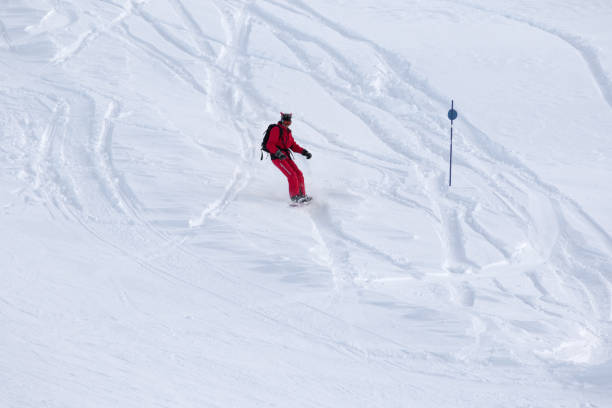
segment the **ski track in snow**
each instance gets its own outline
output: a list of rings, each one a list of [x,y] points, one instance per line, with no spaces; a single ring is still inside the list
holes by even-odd
[[[175,29],[149,11],[147,1],[103,2],[120,11],[106,23],[75,34],[75,41],[57,50],[48,62],[56,68],[73,64],[100,39],[111,38],[187,86],[207,101],[203,109],[230,127],[238,149],[232,157],[235,163],[219,195],[203,205],[200,215],[189,220],[189,229],[171,230],[157,225],[113,156],[115,127],[126,107],[123,97],[77,84],[68,87],[62,80],[45,77],[21,90],[21,107],[9,113],[27,136],[22,170],[28,185],[19,195],[43,204],[52,216],[75,222],[97,240],[171,286],[197,294],[199,307],[210,307],[227,316],[240,315],[286,335],[332,351],[346,361],[434,382],[439,378],[483,384],[491,361],[479,360],[476,372],[464,364],[469,359],[438,351],[415,351],[403,340],[364,325],[335,312],[298,299],[286,303],[286,294],[255,279],[221,267],[198,252],[197,239],[213,233],[215,225],[230,221],[232,208],[243,204],[259,172],[257,150],[262,120],[277,108],[275,102],[251,84],[251,63],[259,58],[249,54],[253,24],[264,25],[278,43],[288,48],[307,76],[392,154],[388,155],[352,146],[304,117],[304,123],[325,141],[335,155],[348,161],[359,155],[359,165],[380,175],[383,181],[368,193],[422,215],[437,232],[444,255],[438,274],[423,273],[413,261],[397,257],[391,249],[346,227],[332,197],[296,211],[296,217],[310,220],[312,241],[322,247],[322,263],[334,285],[330,303],[336,305],[351,294],[394,279],[449,289],[436,295],[441,303],[448,300],[472,319],[470,338],[475,350],[508,346],[490,339],[499,333],[510,334],[507,338],[530,339],[544,326],[553,333],[557,322],[583,327],[585,347],[595,349],[608,340],[597,328],[598,323],[612,321],[612,237],[583,207],[556,187],[543,182],[536,173],[478,128],[476,122],[462,117],[463,136],[472,161],[459,154],[455,165],[489,190],[474,198],[469,191],[449,190],[446,185],[446,145],[427,135],[444,133],[445,122],[437,114],[447,102],[410,65],[406,59],[334,21],[302,1],[212,2],[220,17],[226,41],[219,45],[200,23],[185,0],[167,0],[190,38],[181,38]],[[532,20],[460,2],[464,6],[496,14],[554,36],[579,51],[608,105],[612,108],[612,87],[595,48],[583,38]],[[395,89],[392,94],[378,92],[349,54],[325,37],[330,33],[383,64],[382,84]],[[511,316],[477,310],[479,299],[491,296],[528,308],[535,316],[531,322],[520,322]],[[499,216],[505,223],[519,226],[526,240],[522,248],[488,225],[480,214],[497,206],[502,209]],[[112,277],[113,293],[126,307],[148,315],[120,279]],[[469,244],[476,239],[492,247],[499,261],[488,265],[470,255]],[[164,41],[164,47],[139,36],[130,24],[135,18],[145,23]],[[267,11],[271,7],[312,22],[313,27],[306,31]],[[501,266],[516,272],[516,288],[495,273]],[[355,256],[365,256],[376,261],[375,280]],[[80,11],[60,2],[69,24],[77,23]],[[168,47],[206,72],[206,82],[181,58],[164,50]],[[412,170],[416,171],[420,197],[407,191]],[[590,351],[575,351],[568,345],[569,361],[583,357],[590,363]],[[7,27],[0,20],[0,33],[9,51],[13,48]],[[320,66],[313,50],[323,54],[334,70]],[[422,396],[436,387],[413,385],[412,392]],[[47,122],[34,131],[34,111]],[[399,317],[404,312],[400,306],[390,308],[390,316]],[[252,304],[247,294],[269,301]],[[384,275],[386,270],[401,271],[401,276]],[[508,360],[511,365],[519,364],[523,355]],[[496,381],[511,383],[512,373]],[[532,291],[527,294],[517,291],[523,284]],[[408,171],[401,167],[407,162],[414,166]],[[282,65],[263,57],[263,63]],[[306,377],[306,367],[295,371]],[[354,343],[346,333],[356,333]],[[37,29],[45,30],[44,18]],[[339,386],[339,393],[351,393]],[[36,74],[23,74],[28,80]],[[368,200],[365,192],[358,199]]]
[[[489,14],[497,15],[518,23],[524,24],[553,36],[564,42],[576,50],[584,61],[607,104],[612,108],[612,81],[603,68],[600,59],[599,53],[595,47],[589,44],[588,40],[581,36],[540,22],[533,18],[529,18],[509,13],[499,12],[493,9],[484,7],[471,3],[458,1],[452,4],[459,4]]]
[[[112,20],[108,25],[100,27],[96,26],[79,34],[78,38],[75,42],[60,49],[53,58],[51,62],[58,64],[62,64],[67,62],[76,56],[97,39],[101,35],[111,30],[116,25],[121,23],[125,19],[131,16],[132,12],[132,7],[127,7]],[[74,21],[78,18],[74,9],[71,13],[75,16],[71,19]],[[126,4],[130,5],[133,3],[126,2]],[[61,6],[66,6],[63,2]],[[109,2],[108,4],[116,5]]]
[[[173,58],[165,54],[152,44],[132,34],[126,24],[120,24],[124,34],[119,39],[128,40],[135,46],[143,51],[156,61],[161,62],[165,67],[171,71],[179,78],[191,86],[196,91],[204,95],[208,94],[204,88],[194,76],[177,61]]]
[[[236,130],[240,137],[241,147],[239,162],[235,169],[222,197],[207,207],[197,219],[188,221],[191,227],[201,226],[207,218],[211,217],[215,218],[235,199],[239,192],[247,186],[251,175],[249,168],[254,161],[253,147],[246,127],[235,125]],[[226,32],[227,44],[223,46],[221,53],[217,58],[216,65],[232,75],[242,70],[240,59],[245,55],[250,28],[248,18],[244,11],[240,11],[235,21],[231,21],[233,16],[228,17],[220,8],[219,13],[224,16],[223,23]],[[229,104],[218,113],[229,111],[230,115],[223,113],[225,120],[229,123],[235,123],[235,118],[244,116],[240,109],[240,101],[246,97],[240,88],[232,89],[226,86],[225,78],[216,78],[216,81],[210,81],[216,84],[213,88],[214,100],[230,100]]]
[[[195,18],[185,6],[181,0],[172,0],[172,3],[175,9],[181,16],[189,29],[190,35],[195,36],[200,55],[214,55],[214,50],[210,43],[209,37],[207,37]]]

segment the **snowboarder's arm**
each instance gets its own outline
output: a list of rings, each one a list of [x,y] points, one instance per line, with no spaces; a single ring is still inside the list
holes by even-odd
[[[312,156],[313,155],[304,148],[300,146],[297,143],[293,142],[295,143],[291,146],[291,150],[306,157],[308,159],[310,159]]]
[[[293,142],[293,143],[290,148],[290,149],[296,153],[301,154],[302,154],[305,149],[303,148],[294,141]]]

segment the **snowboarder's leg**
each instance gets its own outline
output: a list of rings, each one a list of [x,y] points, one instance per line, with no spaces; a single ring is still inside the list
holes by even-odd
[[[288,165],[291,166],[292,171],[293,171],[297,178],[298,189],[298,193],[297,194],[304,196],[306,196],[305,184],[303,174],[299,168],[298,168],[296,163],[292,160],[288,160]]]
[[[289,159],[283,160],[272,160],[272,163],[287,177],[289,185],[289,192],[290,198],[299,194],[299,179],[295,171],[294,167],[289,162],[293,163],[293,161]]]

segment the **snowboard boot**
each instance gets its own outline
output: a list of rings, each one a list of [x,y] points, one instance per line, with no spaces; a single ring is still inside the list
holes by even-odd
[[[305,195],[302,194],[298,195],[291,197],[292,202],[298,203],[299,204],[306,203],[312,200],[312,197]]]

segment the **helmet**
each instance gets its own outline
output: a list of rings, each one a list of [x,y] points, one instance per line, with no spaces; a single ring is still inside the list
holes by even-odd
[[[292,121],[292,113],[285,113],[281,112],[281,121]]]

